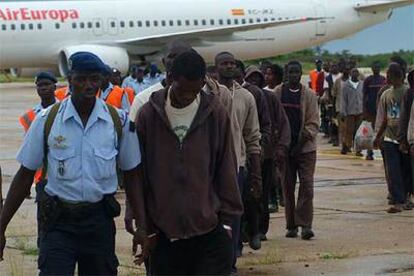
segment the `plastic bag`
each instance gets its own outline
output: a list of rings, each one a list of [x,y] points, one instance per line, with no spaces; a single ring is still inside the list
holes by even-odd
[[[375,136],[373,128],[371,123],[367,121],[363,121],[357,131],[355,137],[354,141],[354,145],[355,151],[369,150],[373,150],[373,143]]]

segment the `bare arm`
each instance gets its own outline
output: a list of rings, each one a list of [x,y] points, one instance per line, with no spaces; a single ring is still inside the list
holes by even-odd
[[[33,182],[35,171],[30,170],[21,165],[12,182],[3,208],[0,217],[0,260],[3,260],[3,253],[5,245],[5,232],[8,225],[14,215],[23,202],[29,191]]]

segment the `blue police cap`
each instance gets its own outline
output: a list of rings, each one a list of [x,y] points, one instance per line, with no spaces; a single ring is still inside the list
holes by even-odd
[[[36,75],[35,79],[35,83],[36,83],[40,80],[42,79],[46,79],[52,81],[53,83],[57,83],[57,79],[56,78],[53,74],[49,72],[43,71],[44,72],[40,72]]]
[[[106,66],[105,64],[99,57],[92,53],[88,52],[76,52],[69,57],[68,64],[69,70],[72,72],[99,72],[104,73],[106,70]]]

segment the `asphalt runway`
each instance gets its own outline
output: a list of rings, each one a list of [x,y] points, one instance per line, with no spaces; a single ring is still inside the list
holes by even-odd
[[[315,240],[285,239],[285,226],[283,208],[277,213],[272,214],[268,241],[264,242],[261,251],[253,251],[246,245],[243,252],[243,257],[239,259],[240,275],[385,275],[389,274],[414,275],[414,211],[406,211],[399,214],[387,214],[387,190],[384,178],[384,171],[381,160],[369,161],[349,155],[341,156],[338,149],[328,145],[325,139],[320,138],[318,144],[318,159],[315,180],[314,220]],[[7,193],[12,178],[19,166],[14,159],[23,138],[23,129],[19,126],[17,118],[38,101],[34,86],[29,83],[0,84],[0,162],[3,172],[3,196]],[[36,224],[35,216],[36,208],[34,200],[26,200],[10,224],[6,234],[8,239],[4,262],[0,263],[0,275],[37,275]],[[131,237],[124,229],[122,217],[116,219],[117,229],[117,254],[120,260],[119,275],[144,275],[144,269],[135,267],[132,262],[131,249]],[[117,198],[124,204],[124,196],[121,192]]]

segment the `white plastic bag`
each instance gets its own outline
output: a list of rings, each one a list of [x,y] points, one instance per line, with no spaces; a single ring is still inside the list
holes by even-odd
[[[371,123],[367,121],[363,121],[357,131],[355,137],[354,141],[354,145],[355,151],[369,150],[373,150],[373,141],[375,137],[374,136],[374,131]]]

